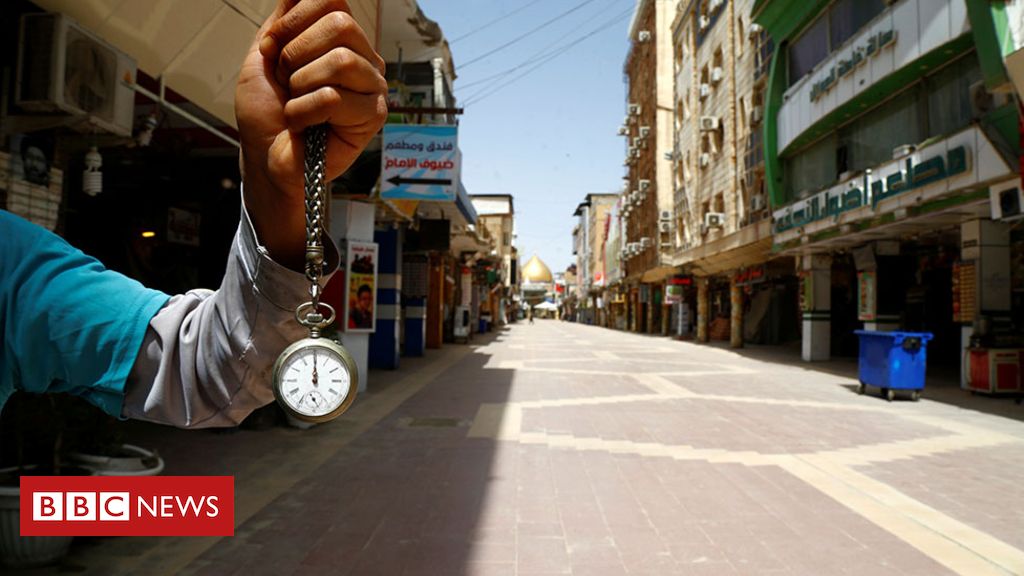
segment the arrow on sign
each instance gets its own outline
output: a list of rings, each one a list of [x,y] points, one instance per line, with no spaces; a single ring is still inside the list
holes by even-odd
[[[400,186],[404,184],[417,185],[436,185],[447,186],[452,184],[452,179],[438,179],[416,178],[403,178],[399,176],[394,176],[386,181],[396,186]]]

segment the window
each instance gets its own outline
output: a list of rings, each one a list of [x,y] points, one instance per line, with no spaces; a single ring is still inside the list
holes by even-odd
[[[798,39],[791,44],[788,51],[789,67],[789,85],[793,85],[829,55],[828,32],[828,21],[825,14],[816,20]]]
[[[722,193],[718,193],[715,197],[715,202],[714,204],[715,208],[715,212],[720,213],[725,213],[725,205],[724,196]]]
[[[932,137],[945,135],[955,131],[968,124],[973,117],[970,89],[971,85],[982,80],[982,74],[976,57],[968,56],[942,69],[927,81],[928,136]]]
[[[790,194],[790,198],[794,200],[806,197],[820,189],[835,182],[837,177],[835,162],[836,158],[837,136],[833,133],[792,158],[785,163],[785,188]]]
[[[507,232],[506,232],[504,233],[503,234],[503,244],[506,248],[507,247],[511,246],[511,234]]]
[[[789,85],[793,85],[811,71],[832,52],[839,48],[886,8],[886,0],[838,0],[816,20],[791,44],[788,51],[789,63]]]
[[[838,0],[829,11],[830,31],[830,47],[833,52],[838,49],[878,14],[884,10],[886,5],[885,0]]]
[[[736,36],[734,41],[736,48],[736,57],[739,58],[743,56],[746,39],[744,35],[745,28],[742,16],[737,18]]]

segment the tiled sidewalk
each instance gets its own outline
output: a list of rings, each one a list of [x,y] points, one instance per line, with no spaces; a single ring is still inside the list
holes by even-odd
[[[841,362],[820,371],[773,350],[734,351],[551,321],[519,325],[473,347],[449,346],[394,373],[375,373],[371,386],[387,382],[339,421],[306,432],[284,428],[220,434],[137,427],[141,441],[158,447],[168,460],[168,473],[235,474],[238,505],[236,537],[220,539],[106,539],[78,544],[62,570],[89,573],[440,575],[539,575],[920,574],[1024,574],[1024,423],[1014,418],[1016,405],[954,396],[958,390],[938,390],[941,401],[893,402],[856,394]]]

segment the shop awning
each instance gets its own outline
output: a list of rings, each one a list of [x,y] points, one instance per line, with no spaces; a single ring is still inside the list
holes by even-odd
[[[98,36],[134,58],[139,68],[154,78],[162,78],[165,85],[229,126],[235,127],[234,92],[240,66],[260,26],[277,5],[277,0],[34,0],[42,9],[67,15]],[[371,39],[379,42],[377,1],[373,0],[349,0],[353,15],[369,33]]]
[[[718,274],[724,272],[762,263],[770,259],[772,246],[771,221],[766,219],[754,225],[745,227],[739,231],[722,238],[709,242],[683,252],[677,260],[675,264],[692,268],[704,275]]]

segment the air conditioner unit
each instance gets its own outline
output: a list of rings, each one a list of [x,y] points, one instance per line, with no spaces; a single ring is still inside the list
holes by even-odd
[[[26,111],[64,114],[68,116],[67,124],[88,129],[98,128],[122,136],[131,136],[133,126],[135,93],[132,87],[137,71],[134,59],[91,34],[65,15],[40,13],[22,15],[20,27],[15,93],[15,103]]]
[[[710,24],[710,20],[708,16],[704,15],[700,15],[698,22],[700,31],[704,31]]]
[[[721,67],[715,66],[711,71],[710,76],[711,82],[715,84],[720,83],[724,76],[724,72]]]
[[[710,229],[723,227],[725,222],[725,213],[709,212],[704,215],[704,225]]]
[[[671,222],[672,218],[672,212],[668,210],[664,210],[660,211],[660,220],[663,222]]]
[[[701,167],[706,167],[710,162],[710,154],[708,153],[702,153],[700,156],[699,163]]]
[[[893,148],[892,157],[894,160],[912,154],[916,150],[916,146],[907,144]]]
[[[719,118],[714,116],[701,116],[699,119],[699,126],[701,131],[713,131],[719,129]]]
[[[760,123],[762,119],[763,114],[763,110],[762,106],[752,106],[750,114],[750,122],[752,125],[756,125]]]
[[[763,194],[756,194],[751,197],[750,206],[752,211],[757,212],[763,210],[766,206],[765,198]]]
[[[991,216],[993,220],[1016,220],[1024,217],[1024,193],[1018,180],[1014,180],[1002,185],[994,185],[990,188]]]
[[[758,35],[763,31],[763,27],[759,24],[755,23],[751,23],[748,29],[748,37],[752,38]]]
[[[1011,97],[1009,93],[1003,94],[990,93],[985,86],[984,80],[972,84],[969,88],[969,96],[973,118],[978,118],[1011,102]]]
[[[653,243],[651,238],[647,237],[642,237],[641,240],[640,245],[642,249],[644,249],[649,248],[652,244]]]
[[[671,233],[672,229],[672,222],[663,220],[659,222],[659,231],[666,234]]]
[[[641,126],[639,129],[639,136],[642,138],[647,138],[649,135],[651,130],[649,126]]]
[[[724,0],[711,0],[709,8],[709,12],[715,12],[721,8],[724,4]]]
[[[651,32],[648,30],[642,30],[638,32],[638,39],[637,39],[639,43],[644,43],[650,41],[651,37]]]
[[[632,147],[635,148],[640,148],[641,140],[641,138],[637,137],[633,137],[632,140]]]
[[[681,154],[677,151],[671,151],[663,153],[663,158],[668,161],[674,161],[678,159]]]
[[[699,88],[699,98],[703,100],[709,96],[711,91],[710,84],[702,83]]]
[[[649,189],[651,184],[650,180],[646,179],[641,179],[638,183],[638,191],[643,192]]]
[[[638,116],[641,112],[641,107],[639,104],[631,103],[628,106],[628,114],[631,116]]]
[[[628,127],[626,126],[620,126],[618,130],[618,135],[621,136],[626,136],[628,133]]]
[[[638,148],[632,148],[632,152],[631,153],[634,158],[639,158],[640,156],[641,150]]]

